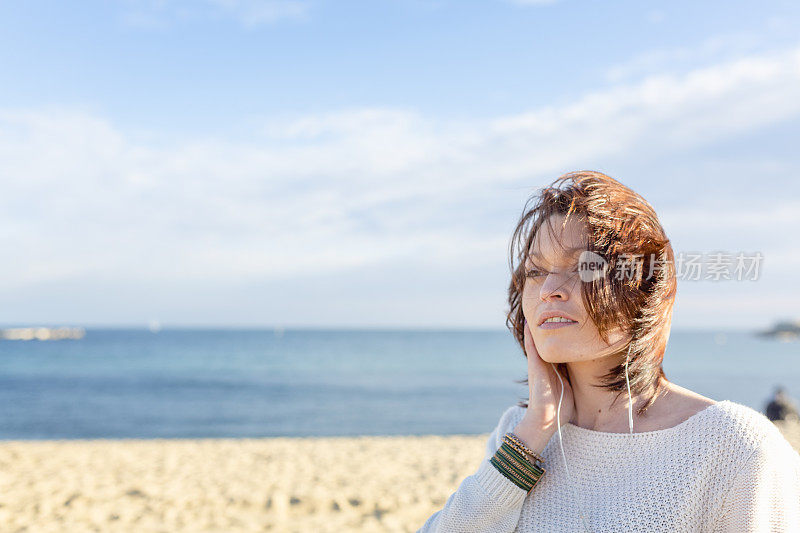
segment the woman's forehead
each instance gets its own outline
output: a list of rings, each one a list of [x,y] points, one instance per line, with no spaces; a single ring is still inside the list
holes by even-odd
[[[587,237],[584,226],[573,220],[569,220],[563,229],[560,222],[542,225],[534,236],[528,254],[538,258],[553,256],[572,258],[587,249]]]
[[[533,247],[529,252],[528,259],[532,259],[542,261],[556,263],[578,259],[581,253],[587,249],[586,244],[579,244],[572,246],[564,246],[563,249],[556,243],[554,248],[548,248],[542,252],[542,251]]]

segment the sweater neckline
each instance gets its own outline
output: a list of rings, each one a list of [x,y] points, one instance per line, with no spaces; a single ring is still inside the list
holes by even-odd
[[[563,426],[569,426],[571,431],[588,436],[604,437],[620,439],[625,438],[630,438],[665,435],[681,430],[698,420],[703,416],[707,415],[712,409],[721,407],[729,402],[729,400],[721,400],[707,406],[677,425],[671,427],[658,430],[631,433],[627,432],[608,432],[593,430],[581,427],[568,422]]]

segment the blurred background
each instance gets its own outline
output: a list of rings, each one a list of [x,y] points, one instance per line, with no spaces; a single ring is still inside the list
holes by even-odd
[[[5,252],[0,267],[0,440],[488,434],[504,409],[526,396],[524,356],[505,327],[509,237],[528,197],[566,171],[600,170],[636,190],[654,206],[677,253],[762,254],[759,270],[749,279],[681,279],[665,366],[668,379],[716,400],[731,399],[761,411],[779,384],[793,397],[800,395],[798,342],[800,183],[800,39],[800,6],[795,2],[584,2],[565,0],[382,0],[370,2],[311,0],[129,0],[72,2],[0,2],[0,238]]]

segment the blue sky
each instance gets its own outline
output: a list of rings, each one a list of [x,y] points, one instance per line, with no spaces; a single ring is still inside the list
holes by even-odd
[[[680,282],[675,327],[761,327],[797,315],[800,205],[797,141],[800,130],[800,8],[796,3],[507,1],[461,2],[407,0],[362,2],[195,0],[126,0],[97,2],[0,2],[0,211],[0,229],[8,258],[0,267],[0,324],[141,325],[155,319],[166,325],[465,327],[503,327],[509,237],[527,196],[565,171],[589,168],[604,171],[641,193],[656,209],[677,251],[763,252],[762,274],[756,282]]]

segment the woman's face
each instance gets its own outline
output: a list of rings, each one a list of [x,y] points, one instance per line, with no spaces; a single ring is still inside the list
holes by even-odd
[[[594,323],[589,317],[583,304],[578,267],[581,252],[587,249],[588,233],[583,222],[572,216],[562,231],[563,216],[554,215],[537,231],[525,268],[526,276],[522,299],[523,312],[530,328],[537,350],[544,361],[554,363],[564,363],[596,359],[614,353],[627,339],[618,329],[609,333],[610,345],[602,340]],[[548,317],[553,313],[571,321],[567,322],[542,322]],[[551,230],[557,240],[552,239]]]

